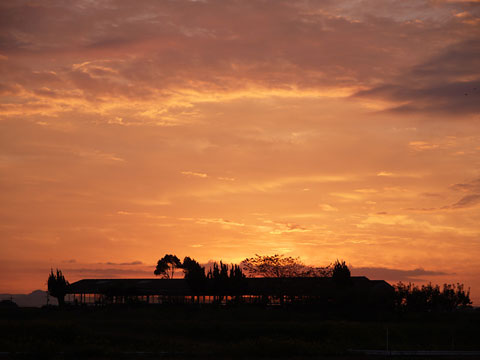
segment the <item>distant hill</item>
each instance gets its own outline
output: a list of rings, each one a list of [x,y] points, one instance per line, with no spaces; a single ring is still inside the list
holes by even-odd
[[[18,306],[23,307],[40,307],[47,304],[47,292],[40,290],[36,290],[29,294],[0,294],[0,300],[11,300],[15,302]],[[54,305],[58,305],[57,299],[50,296],[49,299],[49,304]]]

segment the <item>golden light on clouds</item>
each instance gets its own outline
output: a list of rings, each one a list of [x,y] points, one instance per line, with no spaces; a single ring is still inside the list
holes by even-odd
[[[280,253],[300,257],[307,263],[324,265],[342,257],[356,269],[396,269],[393,273],[422,268],[417,277],[392,278],[388,281],[462,282],[471,287],[475,301],[480,302],[480,60],[480,3],[469,1],[308,1],[146,1],[138,4],[128,1],[51,1],[43,3],[14,0],[0,4],[0,189],[0,292],[23,292],[43,287],[50,267],[60,267],[71,281],[85,277],[152,277],[154,263],[166,253],[193,257],[202,262],[219,259],[234,263],[252,255]]]

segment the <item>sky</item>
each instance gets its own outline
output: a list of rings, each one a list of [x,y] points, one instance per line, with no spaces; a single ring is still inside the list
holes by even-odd
[[[70,282],[83,278],[152,277],[156,261],[167,253],[192,257],[203,263],[213,260],[237,263],[256,254],[300,257],[305,264],[324,265],[343,258],[355,274],[396,282],[463,283],[472,289],[472,298],[480,305],[480,2],[454,0],[341,0],[309,1],[255,0],[249,1],[217,0],[191,1],[15,0],[0,2],[0,292],[20,293],[45,288],[50,268],[60,268]]]

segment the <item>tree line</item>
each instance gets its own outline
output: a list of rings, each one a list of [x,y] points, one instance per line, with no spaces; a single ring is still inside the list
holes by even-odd
[[[221,260],[218,264],[216,261],[208,271],[195,260],[189,257],[185,257],[183,262],[176,256],[171,254],[167,254],[158,261],[155,269],[154,274],[163,278],[172,279],[176,269],[182,269],[184,274],[184,278],[195,292],[199,292],[206,288],[207,284],[211,290],[219,295],[227,291],[240,293],[244,286],[244,280],[246,276],[239,265],[233,264],[230,265],[224,264]]]
[[[194,260],[186,256],[183,265],[175,255],[166,255],[158,261],[154,274],[167,278],[172,278],[176,268],[182,268],[187,280],[195,291],[204,288],[207,279],[213,282],[214,288],[220,293],[224,290],[237,289],[240,294],[242,288],[242,281],[246,276],[253,277],[289,278],[294,277],[330,277],[338,286],[347,287],[350,283],[351,273],[345,261],[337,259],[334,263],[324,267],[317,267],[305,265],[299,258],[289,257],[279,254],[268,256],[262,256],[257,254],[253,257],[247,258],[238,265],[231,265],[230,271],[227,265],[214,263],[212,268],[206,273],[204,267]],[[395,293],[394,298],[394,307],[397,311],[418,312],[449,312],[471,306],[470,289],[465,289],[464,284],[444,284],[442,289],[439,285],[430,284],[419,286],[411,283],[407,284],[400,282],[394,286]]]
[[[154,274],[163,278],[173,278],[176,269],[182,269],[186,279],[195,274],[200,277],[210,278],[212,279],[221,276],[225,277],[229,271],[233,272],[231,276],[235,276],[264,277],[334,277],[338,278],[343,277],[350,278],[350,271],[345,262],[337,259],[334,263],[324,267],[317,267],[305,265],[299,258],[287,257],[283,255],[279,254],[268,256],[262,256],[257,254],[253,257],[244,259],[239,265],[231,265],[230,271],[227,266],[224,268],[217,263],[213,263],[213,267],[208,272],[196,261],[189,257],[185,257],[183,264],[177,256],[171,254],[167,254],[158,261],[155,269]]]
[[[394,286],[395,290],[395,307],[398,311],[405,312],[451,312],[458,309],[464,309],[470,307],[472,303],[470,299],[470,289],[466,290],[463,284],[444,284],[442,288],[438,285],[434,285],[430,284],[419,286],[411,283],[407,284],[400,282]]]
[[[330,277],[338,287],[348,288],[351,284],[351,273],[345,262],[337,259],[334,263],[324,267],[317,267],[305,265],[299,258],[288,257],[278,254],[267,256],[255,255],[255,257],[247,258],[238,265],[214,262],[208,270],[193,258],[187,256],[182,261],[176,256],[172,254],[167,254],[158,261],[153,274],[166,279],[173,279],[177,269],[182,270],[185,279],[193,291],[200,292],[207,287],[221,299],[225,293],[241,295],[244,289],[246,277],[290,278],[295,277]],[[400,312],[449,312],[470,307],[472,303],[470,299],[470,289],[465,289],[464,284],[444,284],[442,288],[438,285],[431,284],[419,286],[400,282],[394,286],[394,308]],[[69,283],[60,270],[53,271],[52,268],[47,281],[49,295],[58,298],[59,306],[64,306]]]

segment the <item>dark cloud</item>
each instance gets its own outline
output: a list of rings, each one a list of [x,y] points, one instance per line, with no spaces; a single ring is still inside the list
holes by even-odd
[[[469,195],[465,196],[455,203],[450,206],[450,208],[456,209],[469,207],[477,204],[480,203],[480,194],[471,194],[473,195]]]
[[[307,229],[299,224],[292,223],[288,223],[284,225],[286,226],[288,230],[305,230]]]
[[[77,277],[89,277],[102,278],[100,277],[109,278],[115,278],[139,276],[144,277],[153,277],[153,270],[151,271],[136,269],[130,269],[110,268],[106,269],[96,268],[79,268],[77,269],[66,269],[62,272],[69,275],[71,274]]]
[[[462,41],[448,47],[438,55],[433,57],[429,60],[419,65],[414,67],[411,73],[419,83],[424,80],[428,80],[439,77],[443,80],[447,79],[455,81],[460,76],[465,76],[470,77],[474,72],[478,76],[478,70],[480,63],[480,40],[475,38],[470,40]]]
[[[440,198],[444,195],[437,193],[435,193],[425,192],[421,194],[422,196],[430,198]]]
[[[143,265],[143,262],[141,261],[134,261],[130,262],[123,262],[119,263],[113,262],[107,262],[103,264],[107,265],[117,266],[134,265]]]
[[[422,268],[418,268],[411,270],[404,270],[387,268],[379,267],[360,267],[358,268],[352,268],[352,275],[359,276],[365,276],[371,279],[378,279],[394,281],[424,281],[424,277],[436,276],[451,275],[451,274],[445,272],[439,271],[434,271],[426,270]]]
[[[464,183],[457,183],[450,186],[450,189],[462,192],[467,194],[462,197],[456,202],[452,204],[440,207],[422,208],[408,208],[405,210],[421,211],[428,212],[441,210],[456,209],[461,209],[470,207],[476,205],[480,203],[480,179],[476,179],[472,181]]]
[[[362,98],[376,98],[400,103],[401,105],[391,107],[388,111],[400,113],[422,112],[458,114],[472,114],[480,112],[480,40],[476,39],[460,42],[447,48],[440,54],[406,72],[394,82],[380,85],[371,89],[359,92],[354,96]]]
[[[480,192],[480,179],[477,179],[470,182],[464,183],[458,183],[451,185],[451,187],[450,188],[457,191],[471,191]]]
[[[49,76],[58,78],[68,88],[81,90],[88,101],[95,101],[98,96],[137,98],[158,96],[155,90],[191,89],[209,92],[242,89],[252,85],[278,89],[369,86],[382,78],[384,85],[362,92],[358,96],[391,98],[400,101],[418,100],[391,110],[398,111],[415,111],[429,106],[418,101],[438,100],[436,107],[448,110],[461,108],[465,112],[477,111],[473,100],[461,98],[456,102],[450,98],[459,93],[463,96],[465,83],[456,83],[451,78],[460,74],[469,75],[478,64],[478,41],[467,41],[413,68],[407,77],[414,85],[402,81],[398,85],[388,82],[401,68],[418,63],[415,57],[424,58],[423,50],[441,47],[446,38],[463,38],[467,31],[476,31],[451,16],[451,5],[437,5],[434,10],[429,2],[404,2],[395,8],[403,14],[397,18],[391,15],[391,3],[387,8],[369,0],[353,5],[311,1],[306,3],[283,1],[216,1],[200,2],[179,0],[174,2],[144,1],[140,7],[124,1],[103,3],[89,2],[80,6],[60,1],[41,3],[14,1],[0,5],[0,29],[3,55],[24,55],[55,58],[51,65],[56,71]],[[32,84],[32,73],[17,74],[16,82],[45,97],[57,95],[43,87],[54,81],[43,74]],[[87,71],[69,68],[65,63],[83,63],[91,59],[109,59],[108,70],[93,66]],[[449,21],[440,21],[433,16],[421,22],[412,21],[424,14],[437,14],[439,7],[442,14],[450,14]],[[431,83],[439,74],[450,79],[448,83]],[[363,15],[352,21],[359,9]],[[427,79],[423,84],[416,83],[415,79]],[[454,66],[458,60],[462,66]]]
[[[425,83],[426,87],[416,88],[408,84],[404,85],[387,85],[357,94],[360,96],[369,96],[385,98],[389,100],[408,103],[402,105],[390,108],[389,111],[399,113],[425,112],[459,114],[473,114],[480,111],[480,91],[473,91],[477,86],[480,90],[480,76],[477,80],[469,82],[456,82],[440,84]]]
[[[466,183],[461,183],[453,184],[450,188],[457,191],[461,191],[468,194],[461,198],[455,203],[444,208],[448,208],[453,209],[458,209],[470,207],[480,203],[480,179],[476,179]]]

